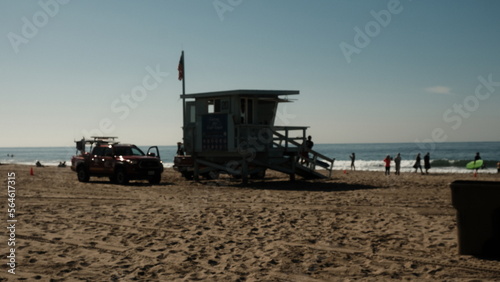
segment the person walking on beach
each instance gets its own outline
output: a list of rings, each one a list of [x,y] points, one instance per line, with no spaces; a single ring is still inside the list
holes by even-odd
[[[396,157],[395,159],[394,157],[395,169],[395,173],[396,175],[400,175],[400,171],[401,157],[400,153],[398,153]]]
[[[385,159],[383,160],[385,163],[385,175],[390,175],[390,167],[391,159],[390,155],[387,155]]]
[[[354,170],[355,172],[355,153],[353,152],[351,156],[350,154],[351,164],[351,170]]]
[[[428,174],[428,170],[431,168],[430,159],[430,153],[428,152],[424,157],[424,167],[426,171],[425,173]]]
[[[415,165],[414,163],[413,168],[415,168],[415,173],[417,173],[419,167],[422,174],[424,174],[422,168],[421,164],[421,160],[420,153],[418,153],[416,158]]]

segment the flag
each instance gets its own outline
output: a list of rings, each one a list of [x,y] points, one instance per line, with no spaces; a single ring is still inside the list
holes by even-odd
[[[182,52],[178,66],[178,80],[183,80],[184,78],[184,52]]]

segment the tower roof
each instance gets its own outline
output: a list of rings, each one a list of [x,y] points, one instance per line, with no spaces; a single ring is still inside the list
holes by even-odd
[[[199,93],[187,94],[183,95],[181,94],[180,98],[211,98],[233,96],[251,97],[272,98],[277,98],[283,95],[296,95],[300,93],[298,90],[260,90],[242,89],[237,90],[233,90],[219,91]]]

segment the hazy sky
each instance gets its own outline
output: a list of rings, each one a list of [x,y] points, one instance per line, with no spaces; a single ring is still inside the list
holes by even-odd
[[[465,141],[500,141],[500,1],[420,1],[400,0],[363,1],[233,0],[198,1],[50,0],[28,1],[1,0],[0,5],[0,77],[0,147],[21,146],[74,146],[73,140],[98,134],[119,136],[121,141],[145,145],[172,145],[181,140],[181,100],[182,84],[177,78],[177,67],[181,51],[185,51],[186,93],[236,89],[275,89],[300,90],[297,101],[280,105],[279,124],[310,127],[308,131],[317,143],[422,142]]]

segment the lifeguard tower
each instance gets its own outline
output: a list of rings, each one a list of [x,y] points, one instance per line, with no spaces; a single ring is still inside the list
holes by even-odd
[[[184,102],[184,117],[183,136],[185,156],[177,156],[174,162],[174,168],[181,172],[187,178],[193,177],[197,180],[200,175],[215,178],[220,173],[227,173],[242,179],[243,183],[247,183],[248,178],[263,178],[267,169],[279,171],[290,175],[290,179],[294,180],[296,175],[309,179],[327,178],[331,176],[334,160],[312,150],[305,152],[306,131],[308,127],[300,126],[274,126],[275,120],[279,103],[291,102],[288,97],[292,95],[298,95],[300,91],[292,90],[231,90],[227,91],[211,92],[180,95]],[[327,174],[316,171],[317,166],[327,170]]]

